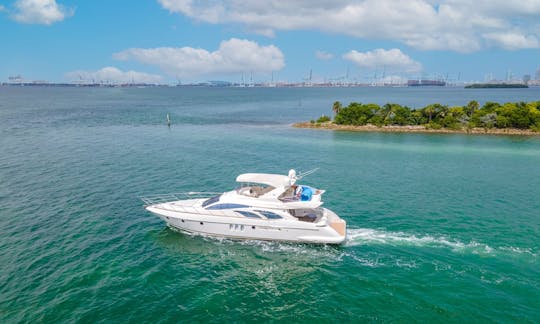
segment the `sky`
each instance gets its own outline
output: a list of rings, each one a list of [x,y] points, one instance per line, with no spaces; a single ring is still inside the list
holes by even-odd
[[[7,82],[9,77],[20,76],[26,80],[46,80],[52,82],[110,82],[185,83],[211,80],[269,82],[300,82],[310,80],[314,82],[372,82],[376,80],[435,78],[450,81],[484,81],[491,79],[521,78],[528,73],[534,79],[540,64],[540,0],[360,0],[356,1],[334,0],[208,0],[204,1],[176,0],[0,0],[0,82]]]

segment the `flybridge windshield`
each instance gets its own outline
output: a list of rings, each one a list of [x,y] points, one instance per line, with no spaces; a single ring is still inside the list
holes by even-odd
[[[246,183],[241,183],[241,186],[237,188],[237,192],[238,194],[250,197],[254,197],[256,198],[261,196],[275,189],[274,187],[268,185],[257,183],[258,184]]]
[[[218,195],[216,196],[215,196],[211,198],[210,198],[203,202],[202,207],[205,207],[219,201],[219,200],[221,196],[222,195]]]
[[[263,183],[259,183],[245,182],[241,182],[238,187],[239,188],[251,187],[255,187],[256,186],[264,189],[269,188],[275,189],[271,186]]]

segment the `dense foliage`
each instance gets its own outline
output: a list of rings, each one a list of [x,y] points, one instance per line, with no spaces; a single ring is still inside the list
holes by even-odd
[[[482,84],[474,84],[468,85],[463,88],[467,89],[488,88],[529,88],[528,85],[524,84],[517,84],[497,83],[484,83]]]
[[[347,107],[341,107],[341,104],[334,103],[333,110],[335,114],[334,123],[344,125],[363,125],[370,124],[378,126],[391,125],[423,125],[429,128],[467,129],[476,127],[491,128],[506,128],[529,129],[540,131],[540,101],[528,103],[524,102],[499,104],[494,102],[486,102],[481,108],[478,102],[472,101],[466,105],[451,107],[435,103],[416,110],[398,104],[388,103],[382,106],[375,104],[350,103]]]
[[[323,115],[315,122],[319,123],[323,123],[326,122],[331,121],[331,118],[325,115]]]

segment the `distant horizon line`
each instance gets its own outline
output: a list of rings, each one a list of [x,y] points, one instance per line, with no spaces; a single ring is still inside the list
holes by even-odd
[[[464,86],[472,84],[486,83],[491,84],[523,84],[531,86],[540,86],[540,80],[530,80],[526,82],[519,80],[501,81],[503,80],[493,80],[485,82],[473,81],[468,81],[448,82],[440,80],[426,79],[408,79],[407,82],[369,82],[371,83],[362,82],[264,82],[242,83],[216,80],[187,83],[169,83],[135,82],[80,82],[76,81],[68,82],[54,82],[42,80],[30,81],[0,82],[0,86],[21,86],[80,87],[215,87],[213,88],[226,87],[247,88],[254,87],[262,88],[285,87],[388,87],[445,87]]]

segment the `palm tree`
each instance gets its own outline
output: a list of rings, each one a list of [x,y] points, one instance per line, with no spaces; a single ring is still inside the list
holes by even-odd
[[[332,109],[335,115],[339,114],[339,112],[340,112],[342,108],[342,104],[338,101],[337,101],[333,103],[333,105]]]
[[[380,111],[381,115],[383,118],[383,120],[385,123],[392,120],[395,117],[397,108],[399,107],[399,105],[388,103],[382,107]]]
[[[435,104],[436,113],[436,117],[439,118],[445,118],[449,111],[449,107],[445,105],[437,104]]]
[[[423,109],[426,115],[427,113],[429,120],[428,122],[430,122],[432,121],[432,117],[435,112],[436,114],[436,110],[434,105],[432,104],[427,106]]]
[[[472,99],[464,108],[465,111],[468,116],[471,117],[475,110],[478,110],[480,107],[479,103],[477,101],[473,100]]]

